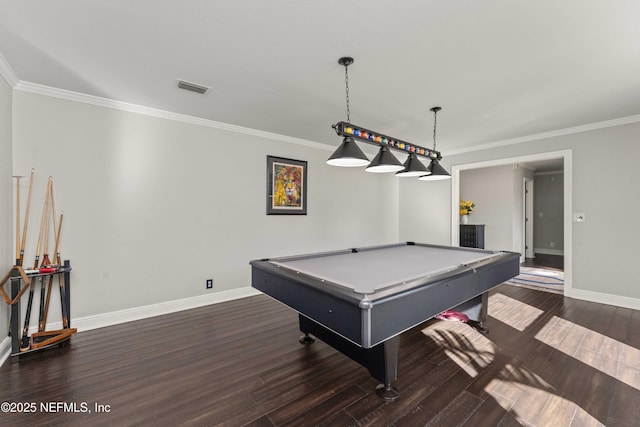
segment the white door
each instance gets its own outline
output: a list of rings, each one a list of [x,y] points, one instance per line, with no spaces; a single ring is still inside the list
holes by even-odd
[[[525,177],[524,180],[524,195],[523,199],[524,207],[523,229],[524,233],[523,244],[523,248],[522,252],[526,258],[535,258],[533,239],[534,221],[534,208],[533,204],[534,184],[533,179]]]

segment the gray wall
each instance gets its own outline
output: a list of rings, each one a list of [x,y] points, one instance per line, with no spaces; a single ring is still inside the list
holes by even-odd
[[[563,173],[546,173],[544,174],[536,174],[534,178],[534,247],[536,253],[544,253],[562,255],[564,248],[563,231],[564,233],[563,220],[563,194],[564,178]]]
[[[571,223],[573,265],[567,267],[571,269],[575,296],[587,299],[598,299],[606,303],[607,294],[614,297],[614,302],[640,308],[640,290],[634,269],[637,256],[637,243],[640,238],[640,230],[629,228],[629,212],[640,212],[640,198],[633,197],[633,184],[640,181],[640,168],[635,167],[640,154],[640,123],[629,124],[503,146],[487,146],[480,150],[450,155],[445,154],[443,165],[449,169],[453,166],[565,150],[572,150],[572,174],[571,178],[573,212],[586,213],[587,221],[583,223]],[[451,217],[444,218],[451,210],[451,193],[444,190],[435,197],[426,198],[401,188],[400,208],[410,205],[416,211],[431,211],[431,216],[438,221],[423,225],[425,234],[430,229],[436,229],[438,233],[451,229]],[[411,229],[400,226],[400,239],[407,239],[411,234]],[[597,173],[605,160],[609,166],[606,173]],[[404,197],[419,197],[420,201],[407,202]],[[446,142],[441,142],[441,149],[446,150]],[[401,218],[406,213],[401,210]]]
[[[7,271],[12,267],[15,258],[14,237],[13,209],[12,158],[12,147],[11,143],[12,127],[11,123],[12,99],[12,90],[4,79],[0,77],[0,276],[4,276]],[[0,300],[0,341],[5,338],[8,327],[9,306]],[[9,293],[10,285],[6,283],[4,290]]]
[[[332,151],[238,133],[18,91],[14,91],[14,169],[24,174],[33,167],[36,171],[33,222],[39,221],[47,176],[54,176],[57,208],[64,211],[61,248],[63,258],[73,260],[72,314],[76,317],[91,316],[251,286],[249,260],[260,258],[394,242],[398,240],[398,186],[395,177],[366,173],[361,169],[335,168],[324,163]],[[265,215],[266,159],[267,154],[308,161],[308,216],[269,216]],[[32,259],[36,236],[33,232],[27,246],[27,259]],[[205,290],[206,278],[214,278],[214,291]]]
[[[399,183],[399,216],[400,220],[398,225],[400,240],[445,245],[450,244],[450,212],[448,204],[450,200],[451,185],[450,181],[420,181],[414,178],[400,178]]]
[[[488,249],[521,252],[522,242],[522,188],[524,176],[532,176],[532,172],[512,165],[489,167],[460,171],[460,198],[466,200],[472,200],[477,207],[469,217],[469,224],[485,224],[485,248]]]
[[[501,166],[461,171],[460,176],[460,198],[466,200],[470,199],[476,204],[476,208],[469,217],[469,223],[476,224],[485,224],[485,248],[499,250],[512,250],[512,215],[514,203],[512,191],[513,169],[509,166]]]

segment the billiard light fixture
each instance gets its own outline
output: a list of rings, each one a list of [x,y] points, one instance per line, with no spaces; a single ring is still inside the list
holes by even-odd
[[[450,176],[443,167],[437,162],[442,158],[440,153],[435,150],[435,121],[434,125],[434,150],[422,147],[373,131],[351,124],[350,120],[348,66],[355,61],[350,57],[343,57],[338,60],[339,64],[345,67],[345,85],[347,122],[341,121],[331,126],[338,135],[344,137],[342,143],[326,162],[331,165],[345,167],[353,167],[366,166],[366,172],[385,173],[396,172],[397,177],[418,177],[423,180],[435,172],[437,176],[443,177],[434,179],[443,179]],[[356,140],[378,146],[380,150],[371,162],[356,144]],[[403,165],[393,154],[391,150],[402,151],[409,154]],[[418,157],[425,157],[431,161],[430,166],[426,167]],[[430,110],[435,113],[442,108],[435,107]]]

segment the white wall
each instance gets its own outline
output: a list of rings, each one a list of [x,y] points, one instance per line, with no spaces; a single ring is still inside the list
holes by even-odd
[[[637,260],[637,243],[640,238],[640,230],[629,227],[629,213],[640,211],[640,198],[635,197],[634,184],[640,181],[640,169],[635,166],[640,155],[640,123],[635,123],[504,146],[487,146],[480,150],[448,156],[445,150],[443,164],[449,171],[452,166],[565,150],[572,150],[573,176],[563,178],[571,180],[573,212],[586,213],[587,220],[583,223],[573,223],[571,228],[573,265],[569,266],[572,272],[574,297],[640,308],[640,288],[637,283],[634,267]],[[439,212],[452,212],[450,199],[434,198],[415,208],[435,210]],[[607,164],[606,173],[600,173],[603,164]],[[404,197],[410,196],[401,188],[400,195]]]
[[[472,200],[476,206],[469,218],[469,224],[485,224],[485,248],[493,250],[504,250],[520,252],[520,246],[515,246],[514,218],[516,205],[521,204],[521,199],[515,199],[514,189],[517,179],[512,165],[499,166],[460,171],[460,198],[466,200]]]
[[[4,276],[13,265],[15,258],[15,241],[14,232],[15,224],[12,220],[14,204],[13,200],[12,165],[12,131],[11,118],[12,88],[0,77],[0,276]],[[9,306],[0,299],[0,343],[6,337],[8,329]],[[6,292],[10,294],[10,284],[6,283],[4,288]],[[0,345],[0,353],[2,345]]]
[[[415,178],[398,178],[399,186],[399,202],[398,206],[399,214],[399,231],[400,241],[408,241],[444,245],[450,245],[450,236],[451,222],[449,210],[442,208],[442,203],[446,202],[448,207],[451,197],[451,180],[435,181],[421,181]]]
[[[36,171],[32,222],[39,223],[47,176],[54,176],[57,208],[65,212],[61,246],[63,258],[72,260],[72,313],[74,317],[92,316],[185,298],[211,294],[205,288],[205,279],[214,278],[214,292],[250,287],[250,259],[387,243],[398,241],[398,186],[396,178],[325,165],[329,150],[271,140],[250,135],[132,113],[19,91],[14,92],[14,170],[25,174],[33,167]],[[266,216],[266,158],[267,154],[308,161],[308,216]],[[26,253],[33,254],[37,232],[31,234]]]

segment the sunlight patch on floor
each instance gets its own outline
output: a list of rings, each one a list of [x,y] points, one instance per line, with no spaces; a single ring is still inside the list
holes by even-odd
[[[595,331],[589,329],[562,318],[555,316],[536,334],[535,338],[548,345],[570,356],[603,373],[615,378],[640,391],[640,350]]]
[[[443,349],[447,356],[471,377],[476,377],[480,372],[488,367],[493,362],[495,355],[495,345],[484,335],[471,328],[470,326],[464,323],[449,321],[441,321],[423,329],[422,333],[434,342],[439,348]]]
[[[517,300],[500,293],[497,293],[491,296],[491,302],[489,306],[489,315],[514,328],[519,331],[523,331],[545,312],[543,311]],[[517,323],[513,324],[514,312],[518,314],[515,317],[519,319]]]
[[[493,361],[494,354],[487,351],[477,353],[471,357],[468,350],[459,350],[445,349],[445,354],[455,363],[472,378],[474,378]]]

